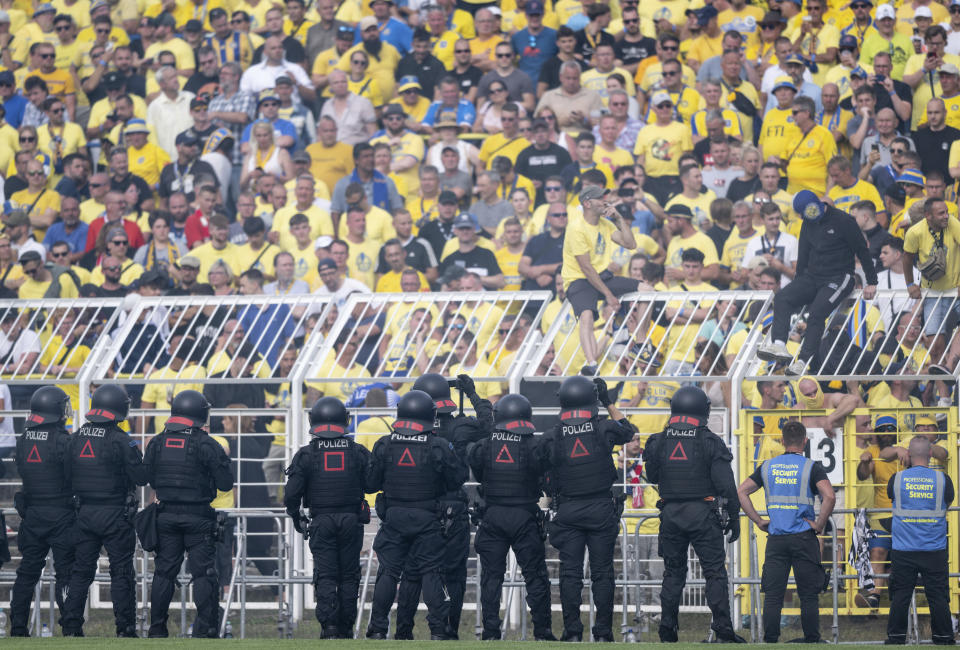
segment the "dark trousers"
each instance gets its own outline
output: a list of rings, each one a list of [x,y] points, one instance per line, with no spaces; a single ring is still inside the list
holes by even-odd
[[[692,545],[699,559],[706,584],[705,594],[713,617],[711,626],[720,638],[731,638],[733,633],[728,596],[728,578],[726,569],[722,529],[714,511],[710,504],[704,501],[668,502],[660,514],[659,553],[664,561],[664,569],[661,596],[661,628],[677,631],[679,608],[686,580],[688,563],[688,549]]]
[[[19,528],[17,539],[22,558],[17,571],[10,602],[11,632],[13,636],[27,636],[30,607],[36,585],[42,573],[49,550],[53,552],[55,576],[55,601],[63,614],[63,598],[69,582],[74,561],[74,543],[73,535],[75,512],[72,507],[29,506]]]
[[[217,638],[219,634],[218,616],[219,588],[216,566],[216,546],[213,538],[216,522],[213,509],[208,507],[209,512],[202,515],[203,507],[194,508],[195,512],[177,512],[170,506],[165,506],[158,516],[157,523],[159,538],[155,559],[155,570],[151,592],[151,616],[150,635],[156,637],[167,637],[168,610],[177,584],[177,578],[186,551],[188,557],[187,566],[192,578],[194,600],[197,611],[194,627],[194,638]]]
[[[567,501],[560,504],[557,514],[549,526],[549,542],[558,550],[560,562],[560,591],[565,637],[583,634],[580,609],[582,602],[584,551],[588,548],[593,599],[596,607],[595,623],[592,630],[593,637],[612,636],[613,601],[614,597],[614,576],[613,557],[619,530],[619,518],[612,499]]]
[[[360,577],[360,557],[363,540],[363,527],[359,522],[356,514],[339,513],[335,514],[319,514],[311,520],[309,544],[314,563],[313,582],[316,606],[315,611],[317,620],[321,625],[325,634],[342,638],[352,638],[357,615],[357,605]]]
[[[506,571],[506,559],[509,549],[513,549],[522,572],[527,590],[526,600],[532,615],[535,636],[539,637],[551,633],[550,584],[545,562],[545,548],[537,525],[535,505],[529,508],[488,505],[475,537],[475,547],[481,562],[481,600],[484,637],[500,639],[502,620],[499,615],[501,600],[501,591]]]
[[[923,588],[930,608],[932,639],[935,644],[953,644],[953,634],[949,604],[948,575],[949,571],[947,549],[933,551],[908,551],[892,550],[889,589],[891,603],[888,620],[887,631],[888,639],[897,643],[904,643],[906,639],[907,620],[910,603],[919,575],[923,580]]]
[[[763,618],[764,642],[776,644],[780,635],[780,620],[790,572],[792,567],[801,608],[801,621],[805,641],[813,643],[820,641],[818,595],[823,590],[825,579],[818,538],[812,529],[801,533],[782,535],[769,535],[767,539],[761,586],[764,596]]]
[[[657,200],[660,205],[665,205],[672,196],[682,191],[682,185],[679,180],[679,177],[675,175],[662,176],[656,177],[648,175],[645,180],[643,189],[653,195]]]
[[[466,564],[469,553],[470,530],[468,517],[464,506],[463,512],[456,514],[449,524],[444,542],[443,553],[440,570],[444,588],[447,594],[449,609],[447,620],[450,629],[455,635],[459,629],[465,593],[467,575]],[[413,570],[406,568],[399,587],[396,623],[397,628],[396,637],[403,639],[412,638],[415,617],[422,590],[421,577]]]
[[[822,281],[805,274],[797,277],[777,293],[774,299],[774,318],[771,331],[771,339],[786,342],[789,336],[791,316],[801,310],[804,306],[809,305],[809,317],[806,323],[806,329],[798,359],[808,362],[816,353],[822,340],[826,319],[853,289],[855,281],[851,275],[845,275],[833,281]]]
[[[133,558],[137,538],[131,522],[124,518],[124,506],[82,505],[77,514],[74,538],[75,560],[63,612],[62,625],[65,634],[81,632],[84,621],[83,612],[89,588],[94,579],[101,548],[107,551],[111,581],[110,595],[113,606],[117,635],[135,632],[137,599]]]
[[[428,608],[427,620],[432,635],[446,636],[448,632],[449,605],[446,600],[440,571],[446,540],[441,536],[440,525],[436,512],[431,510],[399,507],[389,507],[385,520],[374,541],[374,550],[378,555],[379,565],[368,632],[386,633],[388,629],[388,615],[396,596],[397,588],[402,572],[406,569],[421,577],[424,600]]]

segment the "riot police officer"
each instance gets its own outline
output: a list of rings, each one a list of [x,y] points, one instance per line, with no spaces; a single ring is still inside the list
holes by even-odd
[[[353,639],[353,627],[356,620],[360,575],[360,556],[363,539],[363,524],[370,522],[370,510],[364,498],[364,482],[371,454],[366,448],[347,437],[349,416],[344,404],[334,397],[323,397],[314,404],[309,415],[311,442],[297,451],[287,472],[288,478],[284,492],[284,504],[298,531],[307,535],[314,562],[313,580],[317,619],[322,627],[322,638]],[[304,518],[300,511],[301,502],[310,512],[309,532],[303,527]]]
[[[623,501],[614,497],[611,489],[618,476],[612,456],[614,447],[630,441],[636,431],[610,399],[605,382],[597,377],[594,381],[579,375],[564,379],[558,393],[561,406],[560,423],[541,438],[537,453],[542,469],[551,472],[556,511],[549,526],[550,542],[558,550],[561,566],[560,589],[564,629],[562,641],[580,641],[584,632],[579,610],[582,600],[584,551],[588,547],[596,615],[592,633],[595,641],[613,641],[612,625],[614,589],[613,559]],[[605,407],[611,419],[599,418],[598,401]]]
[[[432,433],[436,411],[433,398],[421,390],[411,390],[400,399],[392,434],[383,437],[375,444],[365,482],[367,492],[383,491],[385,518],[373,544],[380,564],[378,571],[367,638],[379,639],[386,638],[389,611],[392,606],[401,574],[405,569],[421,577],[424,599],[428,608],[427,620],[434,640],[451,640],[453,631],[449,626],[449,610],[440,573],[445,543],[441,533],[438,504],[441,496],[462,486],[469,474],[465,465],[454,452],[452,443]]]
[[[216,497],[217,490],[226,491],[232,489],[234,483],[229,459],[221,446],[204,429],[208,420],[210,405],[202,393],[186,389],[175,396],[171,405],[171,413],[161,434],[151,440],[146,451],[145,464],[150,485],[155,491],[160,506],[156,519],[158,541],[155,556],[155,569],[151,592],[151,622],[149,633],[150,638],[167,638],[168,611],[185,551],[188,555],[188,568],[192,576],[193,594],[197,612],[193,636],[215,638],[219,637],[218,618],[219,585],[216,570],[215,538],[217,531],[216,511],[208,504]]]
[[[106,384],[98,388],[93,394],[86,422],[72,437],[68,458],[72,489],[79,502],[75,532],[75,560],[62,620],[64,636],[82,636],[83,612],[88,590],[94,578],[101,548],[105,548],[109,559],[111,582],[110,594],[113,605],[117,636],[136,637],[136,598],[133,558],[136,542],[133,521],[137,505],[133,489],[148,482],[139,446],[119,425],[127,417],[130,400],[124,388],[116,384]]]
[[[650,436],[643,454],[646,473],[651,482],[659,484],[661,519],[659,538],[661,556],[664,560],[659,635],[662,642],[676,642],[678,638],[678,612],[687,573],[688,548],[692,543],[700,561],[706,583],[706,597],[713,616],[712,627],[719,641],[745,643],[744,639],[734,633],[730,616],[723,535],[730,532],[730,542],[740,537],[739,503],[731,464],[732,456],[722,439],[707,428],[710,401],[700,388],[689,386],[678,390],[671,400],[671,414],[665,431]]]
[[[822,531],[833,511],[836,499],[834,490],[821,463],[805,458],[806,428],[799,422],[792,421],[783,424],[782,431],[783,454],[764,462],[738,488],[739,502],[745,513],[760,529],[768,533],[762,577],[764,643],[775,643],[779,640],[781,613],[789,576],[792,567],[801,604],[801,623],[805,636],[795,642],[820,643],[818,596],[825,587],[825,577],[817,534]],[[749,497],[761,487],[765,489],[767,519],[761,519]],[[814,507],[816,494],[821,495],[822,505],[819,515],[815,514]]]
[[[484,500],[482,520],[475,537],[475,546],[481,561],[481,600],[483,620],[482,640],[501,640],[500,601],[508,551],[513,549],[525,580],[536,640],[557,640],[551,630],[550,585],[545,562],[544,540],[541,534],[543,516],[538,504],[541,492],[533,435],[532,408],[526,397],[518,394],[508,394],[499,400],[494,407],[495,429],[490,437],[470,447],[468,454],[469,464],[477,480],[481,483],[480,492]]]
[[[488,437],[493,428],[492,406],[489,400],[478,397],[473,380],[463,373],[453,382],[461,393],[469,398],[477,416],[453,415],[456,407],[451,398],[450,383],[441,374],[427,373],[418,378],[412,388],[425,392],[434,399],[437,412],[435,424],[437,435],[452,443],[457,456],[465,462],[468,445]],[[459,488],[444,495],[441,506],[446,522],[444,557],[441,571],[450,606],[449,623],[456,637],[459,629],[467,578],[466,564],[469,553],[470,529],[468,511],[468,497],[465,489]],[[405,570],[398,597],[397,626],[396,639],[411,639],[417,605],[420,598],[420,579],[414,572]]]
[[[17,539],[22,556],[11,595],[11,637],[29,637],[28,626],[31,599],[45,564],[48,551],[53,550],[56,587],[55,596],[62,615],[64,597],[74,559],[73,530],[75,514],[68,474],[69,435],[64,426],[71,410],[69,398],[59,387],[45,386],[33,393],[30,402],[30,414],[26,420],[26,430],[17,440],[15,460],[23,483],[23,490],[15,495],[15,502],[21,521]]]
[[[948,508],[956,494],[951,480],[946,473],[929,468],[932,443],[924,436],[916,436],[908,443],[909,468],[895,474],[887,484],[887,493],[892,501],[892,548],[889,587],[891,603],[887,629],[887,645],[905,645],[909,607],[919,575],[921,579],[930,610],[932,639],[936,645],[954,645],[954,637],[951,622],[948,581],[949,572],[947,547],[948,527],[946,517]]]

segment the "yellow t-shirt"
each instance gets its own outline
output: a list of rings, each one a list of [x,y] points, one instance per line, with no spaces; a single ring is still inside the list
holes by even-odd
[[[42,214],[50,208],[59,214],[61,197],[58,193],[52,190],[45,189],[34,193],[27,188],[14,193],[8,198],[13,202],[25,209],[30,208],[29,212],[29,216],[34,217]],[[33,228],[34,237],[38,242],[43,240],[47,228]]]
[[[349,248],[347,263],[348,277],[361,281],[369,288],[375,286],[375,272],[381,245],[379,241],[369,239],[359,244],[348,240]]]
[[[764,115],[758,144],[762,152],[762,158],[765,160],[772,156],[785,159],[791,152],[787,147],[788,143],[801,135],[799,129],[796,125],[790,108],[782,109],[775,106]],[[822,173],[826,173],[825,166]]]
[[[336,353],[331,351],[330,355],[325,359],[317,373],[319,377],[343,379],[340,381],[307,383],[307,386],[318,390],[325,396],[334,397],[342,401],[346,401],[358,387],[370,382],[364,381],[371,377],[369,370],[360,364],[355,364],[347,369],[336,363]],[[350,381],[351,379],[360,381]]]
[[[417,194],[420,187],[419,174],[420,162],[424,159],[425,149],[423,137],[411,131],[405,131],[400,137],[399,143],[391,144],[392,160],[397,161],[409,158],[413,158],[416,162],[413,166],[406,170],[396,175],[406,182],[407,195]],[[389,142],[389,137],[385,134],[370,140],[370,144],[375,145],[381,142]]]
[[[281,252],[282,248],[268,242],[258,250],[254,251],[248,242],[237,247],[236,254],[239,265],[243,271],[254,269],[259,270],[266,278],[271,278],[275,277],[274,257]]]
[[[695,113],[706,108],[706,102],[696,89],[686,85],[678,92],[668,92],[674,105],[674,120],[679,116],[688,133],[690,129],[689,125]],[[646,117],[646,123],[650,125],[655,123],[656,119],[653,111],[653,107],[649,105]]]
[[[721,114],[724,120],[724,133],[739,140],[743,140],[743,132],[740,121],[741,114],[730,108],[721,108]],[[701,137],[707,138],[706,115],[708,110],[704,109],[696,112],[692,117],[691,123],[692,133]]]
[[[169,411],[173,397],[186,390],[204,391],[202,382],[194,383],[174,383],[145,383],[142,401],[154,404],[154,408],[163,412]],[[153,380],[178,379],[189,379],[202,380],[208,378],[204,366],[194,364],[177,370],[167,367],[156,369],[148,375],[148,379]],[[167,415],[154,415],[154,431],[159,434],[162,430],[167,419]]]
[[[789,160],[787,165],[788,193],[795,193],[808,188],[818,196],[822,196],[826,190],[826,165],[837,153],[836,141],[828,130],[815,124],[806,136],[798,132],[786,143],[786,150]]]
[[[70,368],[81,368],[85,363],[91,353],[90,347],[77,341],[71,349],[64,346],[62,337],[58,334],[54,334],[48,341],[39,360],[40,366],[47,366],[52,364],[64,366]],[[70,397],[72,409],[76,410],[79,405],[79,386],[74,382],[57,385]],[[60,377],[76,377],[75,373],[65,371]]]
[[[207,275],[212,265],[218,261],[222,261],[228,265],[234,275],[234,281],[245,269],[241,267],[237,257],[238,246],[228,241],[221,250],[215,249],[211,240],[191,250],[190,254],[201,261],[201,265],[198,274],[198,281],[207,282]]]
[[[401,281],[403,272],[396,272],[391,270],[383,274],[376,282],[375,292],[380,293],[401,293]],[[429,283],[423,274],[418,271],[417,273],[420,283],[419,290],[425,292],[430,290]]]
[[[299,210],[295,204],[289,204],[276,212],[270,230],[279,234],[278,244],[283,250],[291,251],[297,248],[296,240],[290,230],[289,224],[292,217],[297,214],[304,214],[309,220],[311,240],[323,235],[334,236],[334,230],[331,215],[326,211],[313,204],[305,210]]]
[[[613,233],[618,231],[616,227],[610,220],[601,218],[596,225],[589,224],[581,215],[577,215],[569,222],[565,235],[563,249],[562,276],[564,289],[567,290],[572,282],[585,277],[576,256],[587,254],[591,265],[598,273],[606,270],[611,261],[615,243],[612,238]]]
[[[732,271],[738,271],[743,265],[743,258],[747,245],[751,240],[760,234],[755,230],[748,236],[742,236],[738,228],[734,228],[728,237],[724,245],[720,263]],[[733,283],[730,288],[736,288],[739,284]]]
[[[484,138],[478,154],[480,160],[485,164],[487,169],[491,169],[493,159],[498,156],[503,156],[508,158],[515,165],[517,157],[521,151],[530,146],[531,143],[525,137],[518,135],[511,139],[509,139],[501,132]]]
[[[694,322],[674,323],[667,333],[667,341],[666,346],[660,346],[664,353],[671,359],[688,363],[694,363],[697,358],[695,346],[701,323]],[[712,301],[678,301],[670,301],[667,305],[670,309],[683,309],[687,314],[696,309],[710,310],[714,304]],[[717,291],[716,287],[704,282],[697,284],[688,284],[682,283],[688,292],[713,292]]]
[[[710,205],[717,197],[713,191],[708,189],[704,192],[699,194],[693,198],[688,197],[682,193],[675,195],[668,201],[664,207],[665,210],[669,210],[673,205],[683,205],[689,208],[693,213],[693,222],[694,226],[704,230],[708,229],[712,224],[712,220],[710,216]]]
[[[343,177],[352,173],[354,167],[351,147],[344,143],[338,142],[333,146],[328,148],[318,142],[307,146],[306,151],[311,157],[311,165],[310,172],[316,179],[321,180],[330,188],[335,187],[337,181]]]
[[[225,491],[217,490],[217,496],[210,502],[210,506],[215,509],[226,509],[233,508],[235,504],[233,489]],[[211,436],[224,450],[225,454],[229,457],[230,453],[229,443],[223,436],[211,434]]]
[[[942,278],[932,282],[921,277],[919,283],[921,287],[939,290],[945,290],[956,288],[960,279],[960,222],[954,219],[948,219],[946,227],[943,232],[942,242],[946,249],[946,272]],[[925,219],[907,229],[904,241],[904,251],[915,255],[915,262],[918,267],[923,265],[933,252],[936,242]]]
[[[673,237],[668,245],[665,262],[665,266],[674,267],[682,267],[682,262],[681,258],[684,251],[689,248],[695,248],[701,251],[704,255],[704,267],[719,263],[715,244],[712,239],[702,232],[696,232],[688,238],[683,238],[679,236]]]
[[[368,74],[377,80],[384,97],[393,97],[395,85],[394,74],[400,59],[400,55],[395,47],[383,41],[379,56],[367,53],[369,59]],[[364,47],[361,42],[349,49],[340,59],[337,68],[349,73],[350,59],[355,51]]]
[[[820,55],[826,53],[828,49],[838,47],[840,33],[837,27],[825,23],[820,29],[806,34],[801,41],[800,48],[801,54],[810,60],[812,54]],[[830,64],[818,64],[818,71],[813,74],[813,82],[821,86],[825,81],[826,75],[830,68]],[[801,36],[800,27],[785,34],[793,43]]]
[[[689,126],[676,122],[672,122],[664,127],[650,122],[639,131],[633,153],[637,156],[644,156],[644,165],[648,177],[675,176],[679,171],[679,158],[682,153],[693,149],[692,139]]]
[[[150,45],[145,52],[144,59],[156,58],[162,51],[169,51],[174,54],[176,61],[176,66],[178,70],[195,70],[195,59],[193,50],[187,42],[179,38],[175,37],[165,42],[156,42]]]
[[[611,152],[598,145],[595,147],[593,161],[599,165],[603,165],[614,171],[623,166],[631,167],[634,163],[633,155],[628,151],[615,146]]]
[[[365,217],[365,229],[364,233],[367,240],[375,241],[381,245],[388,240],[396,237],[397,235],[392,223],[392,218],[389,212],[376,206],[371,206]],[[338,228],[338,238],[346,240],[348,231],[346,223],[346,215],[341,216]]]
[[[935,96],[940,98],[943,93],[939,78],[939,72],[933,72],[933,90],[929,82],[930,76],[925,74],[914,91],[911,125],[911,130],[916,130],[921,122],[921,118],[925,116],[927,102]],[[926,54],[915,54],[908,59],[904,68],[904,75],[914,74],[922,69]],[[960,67],[960,56],[944,53],[943,58],[944,62]],[[935,6],[943,7],[931,2],[931,8]]]
[[[834,202],[835,207],[848,212],[851,206],[860,201],[865,200],[869,201],[875,206],[877,213],[882,212],[886,209],[882,200],[875,186],[861,179],[857,179],[856,183],[852,186],[848,188],[843,188],[836,184],[826,195]]]
[[[625,277],[629,277],[629,261],[632,256],[637,253],[644,253],[651,259],[659,252],[660,248],[659,244],[652,238],[645,234],[640,232],[639,228],[633,226],[632,231],[638,247],[634,250],[629,250],[613,241],[614,250],[611,259],[611,263],[621,266],[618,275]]]
[[[509,291],[519,291],[522,279],[518,269],[519,264],[523,251],[521,246],[521,250],[515,253],[510,252],[507,246],[504,246],[495,252],[496,259],[504,275],[506,283],[502,290]]]
[[[154,143],[147,142],[142,149],[127,148],[130,172],[144,179],[151,187],[155,187],[159,182],[161,170],[172,161],[166,151]]]

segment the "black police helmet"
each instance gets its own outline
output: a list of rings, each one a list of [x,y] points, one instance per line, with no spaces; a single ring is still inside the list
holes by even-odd
[[[100,423],[119,422],[126,419],[129,409],[130,399],[126,391],[120,384],[106,384],[101,386],[93,393],[91,401],[91,410],[86,414],[86,419],[92,422]]]
[[[532,408],[528,399],[523,395],[511,393],[498,400],[494,407],[494,419],[496,429],[524,435],[532,434],[535,430],[532,420]]]
[[[203,394],[194,390],[186,390],[177,394],[174,398],[171,405],[171,416],[166,420],[165,428],[172,431],[179,431],[194,428],[202,428],[207,422],[211,405]]]
[[[341,401],[333,397],[322,397],[316,401],[309,413],[310,434],[323,438],[337,438],[343,436],[346,432],[349,416],[346,408]]]
[[[692,386],[686,386],[676,391],[670,401],[671,407],[671,417],[668,424],[680,424],[701,425],[705,424],[710,412],[710,402],[703,390]]]
[[[412,390],[401,397],[397,407],[397,418],[394,424],[394,429],[400,433],[415,434],[429,433],[433,428],[436,409],[433,398],[423,390]]]
[[[35,427],[46,424],[64,424],[69,416],[70,408],[70,400],[66,393],[56,386],[46,386],[39,389],[32,394],[30,402],[30,414],[27,418],[27,428]]]
[[[558,392],[559,399],[562,410],[560,416],[561,421],[565,424],[581,424],[596,416],[598,399],[596,387],[592,380],[582,375],[575,375],[565,379],[562,383]]]
[[[447,379],[441,375],[436,373],[427,373],[418,378],[413,385],[413,389],[425,392],[434,399],[437,412],[442,414],[453,412],[456,408],[456,404],[452,401],[450,389]]]

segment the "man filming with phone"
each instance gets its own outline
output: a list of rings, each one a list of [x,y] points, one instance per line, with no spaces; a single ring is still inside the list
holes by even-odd
[[[579,193],[583,217],[573,216],[565,234],[563,250],[562,275],[564,290],[578,320],[580,343],[586,362],[581,373],[590,377],[596,373],[599,347],[593,332],[598,303],[601,298],[615,311],[620,307],[618,297],[637,289],[637,280],[615,276],[608,268],[612,259],[615,243],[630,251],[636,250],[636,242],[630,226],[632,217],[629,207],[616,197],[608,197],[607,190],[590,185]]]

